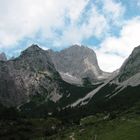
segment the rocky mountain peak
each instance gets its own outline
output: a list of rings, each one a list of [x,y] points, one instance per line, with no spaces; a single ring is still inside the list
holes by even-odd
[[[77,44],[70,46],[70,47],[63,50],[60,52],[64,52],[67,53],[65,52],[73,54],[72,53],[74,54],[72,55],[77,55],[77,54],[81,56],[81,57],[85,57],[86,55],[90,55],[90,54],[94,55],[95,58],[96,56],[95,52],[91,49],[83,45],[78,45]]]
[[[41,49],[38,45],[34,45],[34,44],[32,45],[22,52],[21,53],[21,54],[18,59],[21,59],[23,65],[27,65],[33,69],[37,71],[40,70],[50,70],[48,71],[52,72],[56,71],[54,65],[48,52],[43,50],[44,49]]]
[[[133,50],[131,54],[128,58],[124,63],[120,69],[119,80],[120,81],[124,81],[128,79],[132,76],[140,72],[140,46],[137,47]]]
[[[22,52],[22,54],[30,53],[43,52],[43,50],[37,45],[36,44],[32,44],[32,45],[27,48],[27,49]]]
[[[26,49],[32,51],[37,51],[42,50],[37,44],[33,44]]]
[[[95,52],[91,49],[85,46],[81,45],[82,46],[77,45],[73,45],[59,52],[49,51],[50,54],[54,64],[58,72],[64,75],[68,75],[74,78],[82,79],[83,78],[87,77],[94,81],[104,78],[107,75],[105,74],[104,74],[102,70],[100,70],[97,60],[97,58]]]
[[[73,44],[75,45],[72,45],[69,47],[65,49],[84,49],[84,48],[88,49],[89,48],[83,45]]]
[[[136,53],[140,53],[140,45],[136,47],[135,47],[133,51],[133,53],[138,52]]]
[[[5,53],[3,52],[1,53],[0,54],[0,61],[7,61],[7,58]]]

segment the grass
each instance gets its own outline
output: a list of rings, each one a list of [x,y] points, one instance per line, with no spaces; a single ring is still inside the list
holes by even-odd
[[[57,132],[61,126],[61,121],[58,120],[54,118],[48,118],[46,119],[29,119],[11,120],[0,120],[0,140],[29,140],[47,136],[57,133]]]
[[[125,114],[125,115],[117,117],[116,119],[111,120],[108,118],[104,119],[104,116],[102,119],[98,117],[92,116],[86,118],[81,120],[81,125],[72,127],[56,135],[49,138],[49,140],[72,140],[71,136],[73,135],[74,139],[77,140],[139,140],[140,138],[140,116],[138,115],[136,115],[132,117],[132,114],[128,115],[129,114]]]
[[[26,119],[14,120],[0,121],[0,140],[139,140],[140,138],[140,116],[137,112],[139,109],[139,104],[136,104],[136,106],[129,109],[122,113],[117,113],[117,114],[114,119],[110,114],[97,114],[93,116],[92,115],[81,119],[80,121],[80,125],[70,124],[67,126],[60,121],[60,120],[50,117],[51,118],[41,119]]]

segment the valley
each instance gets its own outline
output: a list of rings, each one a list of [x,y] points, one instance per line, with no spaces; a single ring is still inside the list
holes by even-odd
[[[103,72],[99,67],[95,52],[88,47],[75,45],[63,50],[59,52],[53,52],[53,50],[43,50],[37,45],[33,44],[21,53],[19,57],[8,60],[3,53],[4,59],[0,59],[0,135],[0,139],[5,140],[82,140],[139,140],[140,136],[139,132],[140,130],[140,61],[140,46],[136,47],[128,58],[123,64],[119,70],[112,73]]]

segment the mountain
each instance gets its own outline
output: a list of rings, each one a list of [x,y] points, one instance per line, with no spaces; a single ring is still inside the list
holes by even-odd
[[[3,105],[10,106],[19,106],[24,111],[28,114],[29,112],[31,116],[33,112],[37,114],[48,112],[58,111],[61,115],[61,110],[64,114],[64,110],[69,110],[69,114],[71,109],[75,109],[80,112],[87,114],[105,110],[111,110],[115,108],[120,109],[121,104],[121,108],[130,106],[139,100],[139,96],[140,96],[138,92],[140,88],[140,77],[139,66],[140,46],[134,49],[134,50],[128,59],[124,63],[120,69],[115,72],[107,79],[103,82],[100,82],[92,84],[87,80],[84,85],[78,85],[72,84],[78,79],[90,76],[94,80],[99,81],[100,78],[98,76],[104,75],[104,72],[100,70],[97,61],[94,51],[83,46],[73,46],[60,52],[46,51],[43,50],[36,45],[32,45],[24,51],[22,52],[20,56],[14,59],[6,61],[0,61],[0,101]],[[69,81],[63,80],[62,73],[65,74]],[[82,109],[86,109],[86,113],[83,111],[79,111]],[[72,77],[76,77],[75,79]]]
[[[6,61],[0,61],[0,103],[1,103],[7,106],[20,106],[26,104],[26,107],[28,103],[28,107],[34,103],[34,107],[39,104],[45,104],[44,106],[51,109],[50,105],[48,104],[53,104],[51,105],[56,107],[57,101],[59,105],[63,106],[67,104],[66,101],[70,103],[77,100],[78,98],[82,97],[87,93],[93,89],[92,87],[86,88],[79,86],[74,85],[67,83],[61,79],[61,77],[57,71],[56,70],[49,54],[49,52],[43,50],[36,45],[32,45],[24,51],[23,51],[19,57]]]
[[[134,75],[138,73],[140,73],[140,46],[139,46],[135,48],[132,53],[126,61],[125,61],[120,70],[119,76],[119,80],[120,82],[124,81],[128,79]]]
[[[121,67],[120,69],[112,73],[106,80],[102,80],[97,76],[96,72],[103,76],[103,72],[99,68],[95,55],[92,56],[93,51],[85,47],[74,46],[64,50],[74,50],[70,53],[67,51],[68,55],[64,54],[61,67],[63,69],[64,63],[68,68],[64,68],[66,71],[59,71],[54,61],[54,55],[60,55],[62,51],[61,52],[45,51],[36,45],[32,45],[21,53],[19,57],[5,61],[0,61],[0,135],[1,139],[44,139],[58,140],[62,139],[75,139],[79,140],[86,139],[116,140],[120,139],[129,140],[134,139],[139,140],[140,136],[139,132],[140,130],[140,87],[140,46],[136,47],[128,58]],[[91,67],[90,71],[84,71],[79,70],[79,73],[76,73],[74,67],[77,65],[83,70]],[[89,83],[88,74],[91,74],[93,83]],[[82,86],[78,80],[84,78],[84,82]],[[76,58],[76,65],[73,62],[72,56]],[[63,62],[64,60],[68,61],[70,59],[69,65],[68,65]],[[91,58],[90,65],[86,60]],[[74,72],[70,73],[69,69],[70,69]],[[88,50],[86,56],[85,54],[86,50]],[[72,63],[70,68],[69,66],[71,62]],[[58,63],[61,64],[59,59]],[[81,57],[79,53],[82,53]],[[71,84],[75,82],[77,84]],[[95,82],[100,81],[102,82]]]
[[[91,80],[95,82],[96,82],[100,80],[105,79],[111,74],[103,72],[99,67],[97,60],[97,58],[95,52],[91,49],[84,46],[74,45],[70,47],[63,50],[59,52],[55,52],[51,50],[49,51],[54,64],[57,70],[61,75],[64,80],[70,82],[76,83],[80,83],[82,80],[82,78],[87,78],[87,77]]]
[[[3,104],[8,105],[18,105],[22,103],[27,101],[31,95],[38,94],[42,94],[40,93],[45,92],[47,93],[50,89],[50,94],[57,89],[57,86],[54,77],[60,78],[59,73],[55,70],[54,66],[49,57],[49,55],[36,45],[33,45],[21,53],[21,55],[17,58],[16,59],[3,62],[4,61],[0,61],[0,100]],[[52,91],[51,87],[56,87]],[[50,78],[45,78],[48,77]]]
[[[6,61],[7,59],[6,54],[4,53],[0,53],[0,61]]]

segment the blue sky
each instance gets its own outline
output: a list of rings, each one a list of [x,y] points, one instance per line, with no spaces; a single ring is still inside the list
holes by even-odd
[[[50,48],[56,50],[60,50],[67,47],[71,46],[73,44],[82,44],[91,48],[97,53],[98,61],[101,68],[106,71],[113,71],[117,69],[121,66],[123,62],[130,54],[134,47],[140,45],[140,0],[19,0],[0,0],[0,52],[4,52],[10,57],[19,55],[22,50],[23,50],[32,44],[38,44],[44,49]]]

